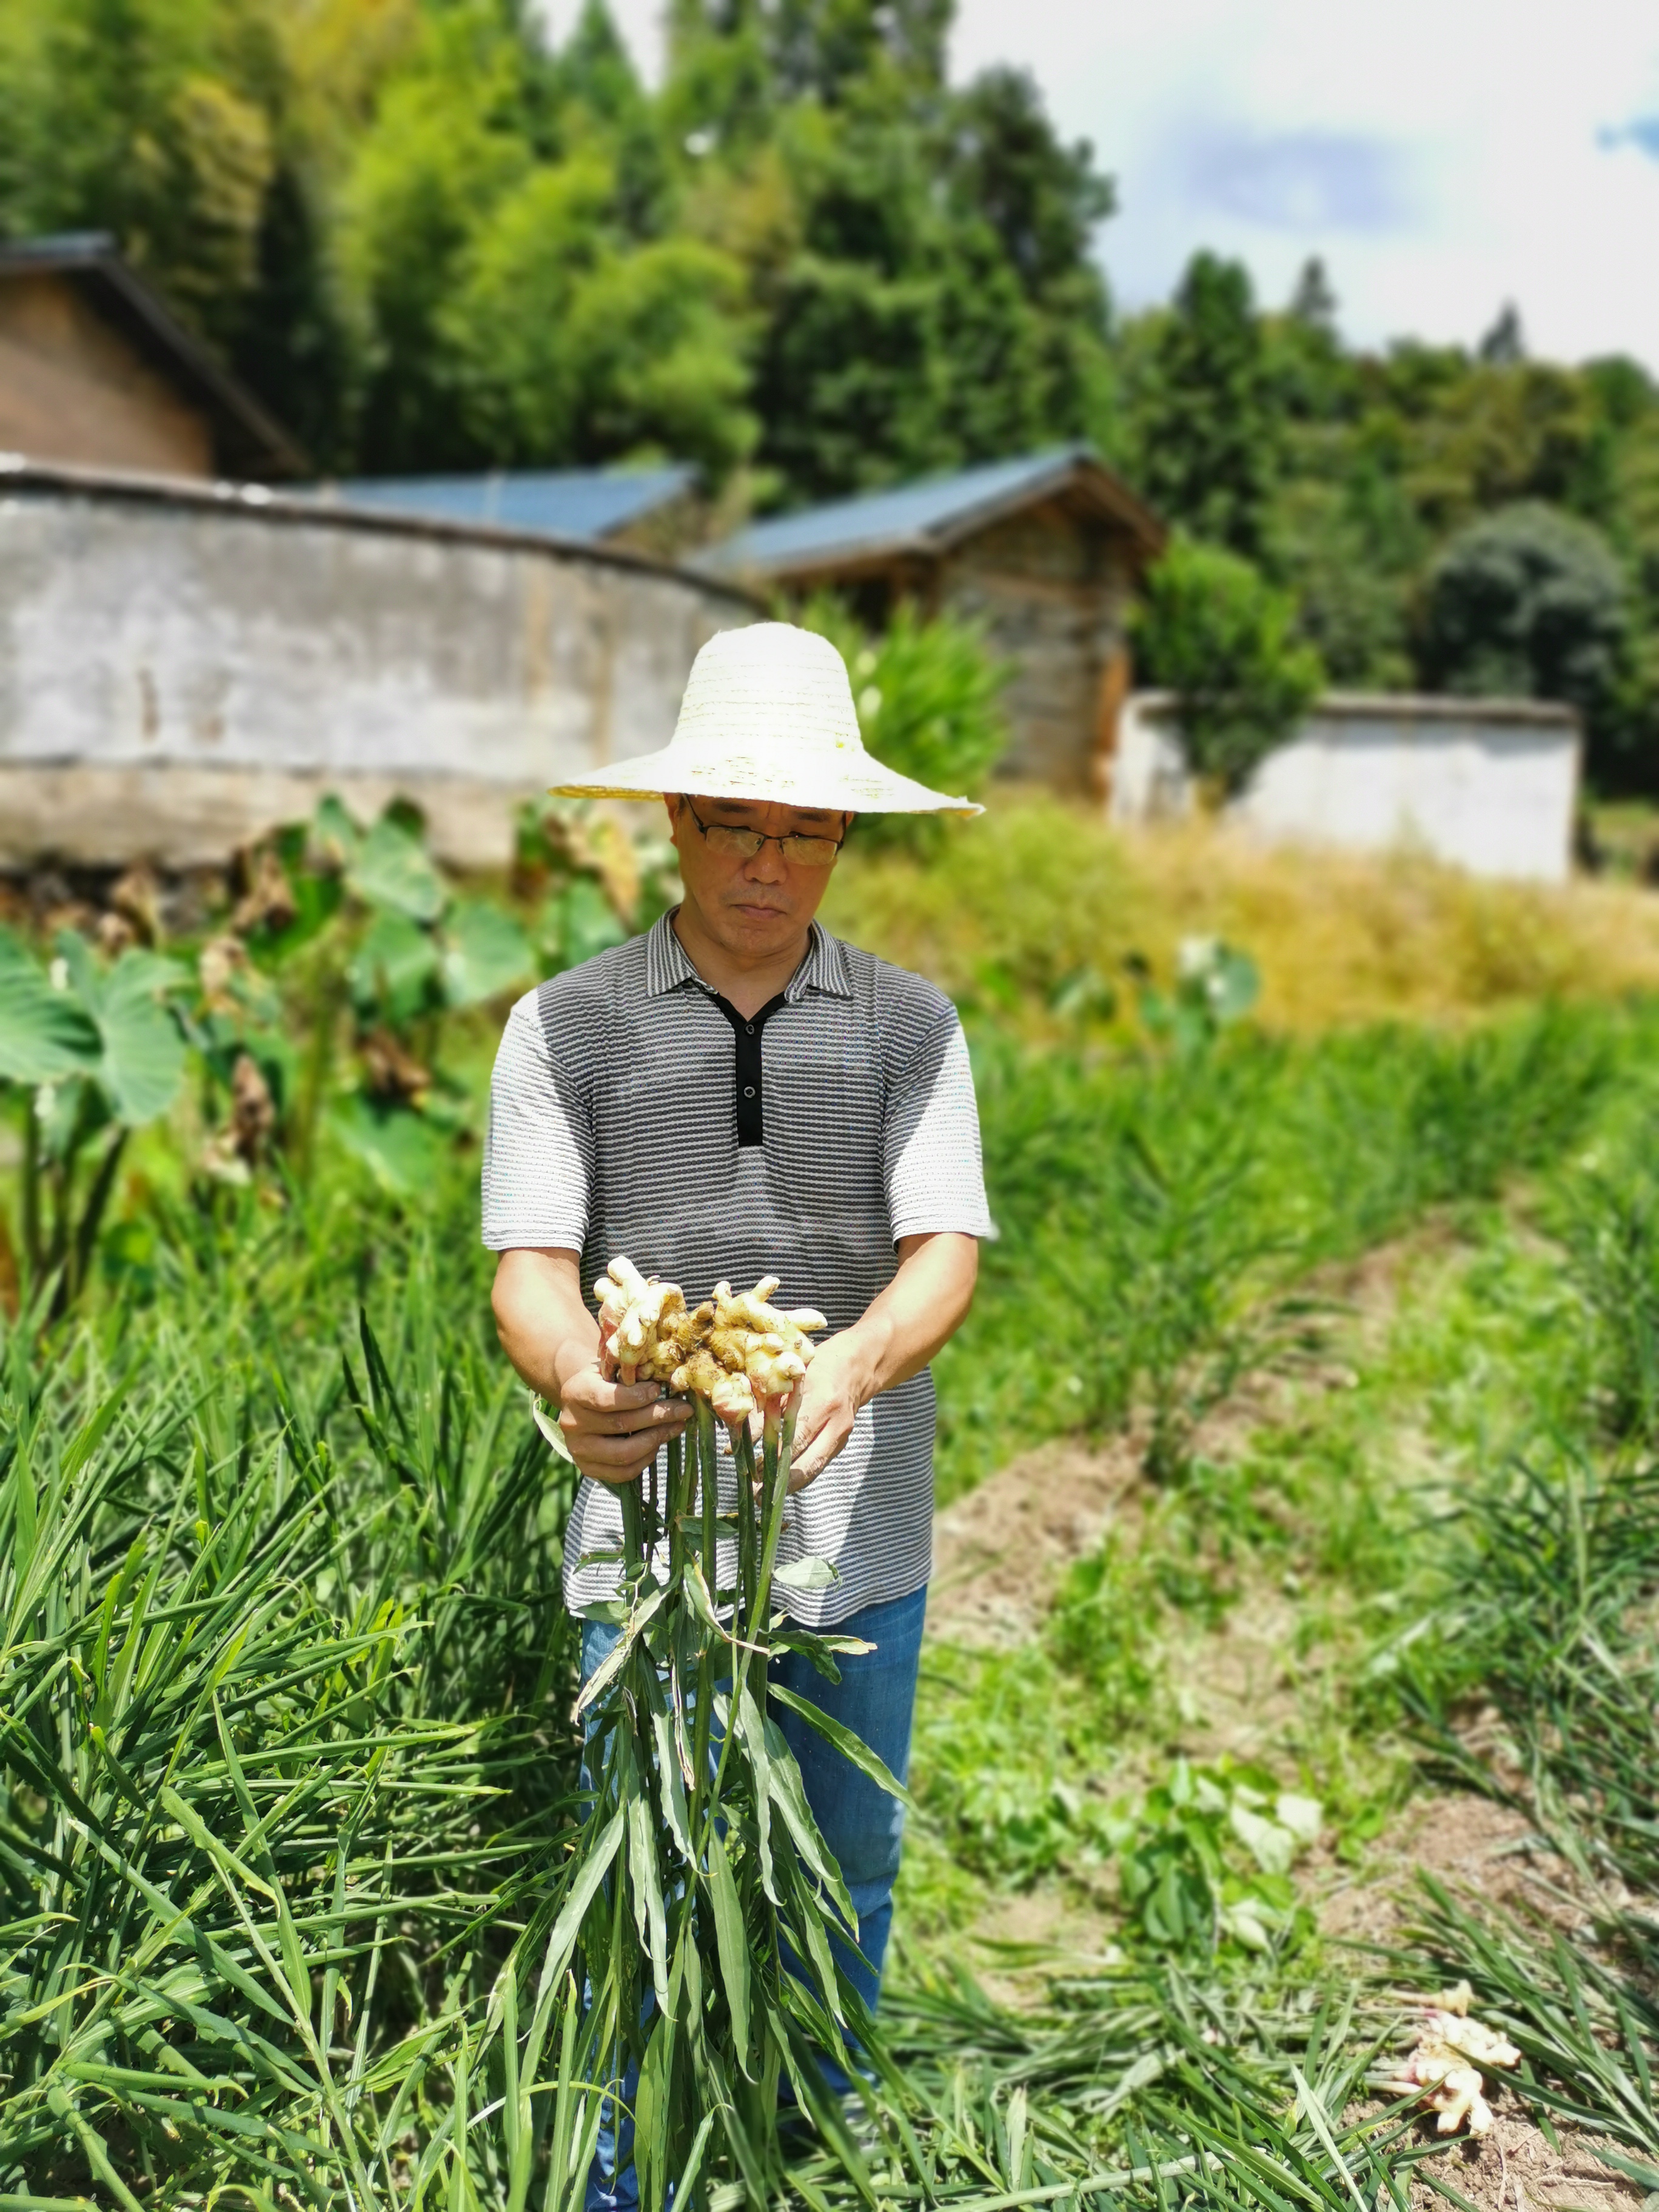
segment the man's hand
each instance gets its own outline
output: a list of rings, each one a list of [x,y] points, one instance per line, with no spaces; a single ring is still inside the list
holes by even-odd
[[[622,1486],[637,1478],[664,1443],[684,1430],[692,1413],[687,1401],[669,1398],[655,1382],[629,1384],[602,1379],[596,1361],[568,1375],[561,1389],[558,1425],[572,1458],[581,1473],[609,1486]]]
[[[854,1326],[825,1340],[818,1348],[803,1382],[791,1464],[791,1492],[814,1480],[845,1447],[860,1410],[875,1396],[919,1373],[959,1325],[971,1302],[977,1267],[977,1243],[966,1234],[937,1231],[903,1237],[896,1247],[900,1264],[895,1278]]]
[[[578,1252],[557,1248],[510,1249],[501,1255],[492,1296],[500,1339],[519,1373],[532,1388],[560,1407],[559,1426],[572,1458],[584,1475],[618,1486],[636,1479],[665,1441],[682,1431],[691,1414],[687,1402],[668,1399],[655,1382],[629,1384],[605,1380],[599,1372],[598,1326],[582,1297]]]
[[[812,1481],[847,1444],[859,1409],[871,1395],[867,1355],[854,1328],[825,1340],[818,1348],[802,1383],[790,1469],[790,1492],[794,1492]]]

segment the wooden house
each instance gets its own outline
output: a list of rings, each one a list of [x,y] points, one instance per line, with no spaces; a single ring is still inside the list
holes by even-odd
[[[762,521],[710,550],[703,562],[736,582],[799,599],[826,586],[846,596],[873,628],[902,599],[980,621],[992,650],[1013,664],[1006,701],[1013,734],[1003,770],[1071,789],[1100,792],[1130,673],[1125,629],[1129,599],[1143,567],[1161,550],[1164,534],[1157,519],[1088,447],[1070,446]]]
[[[305,465],[301,451],[252,396],[177,321],[161,298],[123,258],[108,235],[90,232],[0,246],[0,449],[41,463],[185,477],[266,480],[297,475]]]

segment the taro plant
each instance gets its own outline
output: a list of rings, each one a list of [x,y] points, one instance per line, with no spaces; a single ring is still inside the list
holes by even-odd
[[[818,593],[803,609],[799,619],[830,639],[847,659],[862,735],[869,750],[892,769],[936,787],[972,796],[981,791],[1006,747],[1009,730],[1001,700],[1012,665],[994,659],[980,626],[951,616],[923,617],[902,603],[880,635],[868,636],[854,614],[831,593]],[[937,852],[948,828],[939,817],[878,813],[861,819],[856,833],[860,844],[902,845],[924,855]]]
[[[9,1103],[18,1126],[21,1152],[19,1236],[22,1273],[55,1315],[67,1307],[88,1274],[130,1132],[167,1113],[182,1085],[186,1058],[175,1004],[189,970],[155,953],[130,947],[107,967],[75,932],[60,932],[51,961],[42,961],[11,933],[0,931],[0,1100]]]

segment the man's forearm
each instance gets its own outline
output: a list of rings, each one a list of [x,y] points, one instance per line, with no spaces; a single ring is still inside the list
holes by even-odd
[[[501,1343],[519,1375],[544,1396],[557,1403],[571,1374],[594,1363],[599,1344],[597,1323],[583,1301],[575,1270],[541,1252],[525,1250],[503,1253],[499,1264],[492,1300]]]
[[[964,1233],[942,1232],[900,1241],[901,1266],[893,1280],[853,1326],[825,1341],[808,1371],[803,1390],[792,1482],[796,1486],[814,1479],[845,1445],[860,1408],[921,1371],[958,1327],[970,1307],[977,1267],[977,1243]]]
[[[850,1350],[855,1345],[862,1403],[920,1373],[957,1329],[970,1307],[976,1278],[978,1249],[976,1240],[965,1235],[945,1232],[918,1239],[902,1255],[898,1273],[854,1326],[835,1341]]]

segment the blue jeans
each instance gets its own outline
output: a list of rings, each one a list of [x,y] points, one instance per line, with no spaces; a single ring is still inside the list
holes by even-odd
[[[849,1945],[835,1944],[838,1962],[872,2011],[877,2002],[892,1917],[892,1893],[900,1863],[904,1809],[791,1711],[776,1704],[769,1709],[800,1765],[807,1801],[845,1881],[859,1920],[859,1956]],[[926,1586],[907,1597],[866,1607],[836,1625],[836,1632],[866,1640],[877,1647],[868,1654],[840,1656],[841,1681],[830,1684],[798,1654],[774,1664],[769,1678],[813,1704],[854,1733],[881,1758],[901,1783],[907,1778],[927,1594]],[[607,2111],[588,2179],[586,2212],[634,2212],[638,2185],[631,2162],[632,2118]],[[581,1669],[585,1681],[614,1647],[620,1632],[610,1623],[589,1621],[582,1626]],[[631,2063],[623,2083],[623,2097],[631,2102],[635,2083]]]

